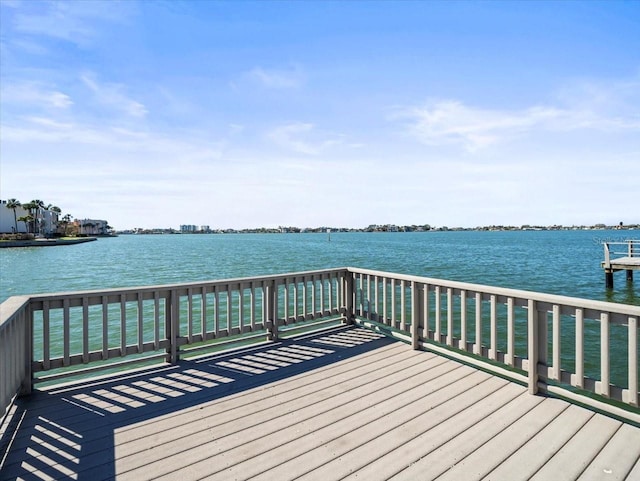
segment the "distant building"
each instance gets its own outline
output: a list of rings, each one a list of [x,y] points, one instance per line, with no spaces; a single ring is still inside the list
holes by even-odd
[[[73,223],[77,228],[78,233],[82,235],[108,235],[110,232],[110,227],[106,220],[90,219],[75,219]]]
[[[199,227],[199,231],[202,232],[210,232],[210,226],[208,225],[202,225]]]
[[[184,233],[191,233],[196,232],[197,228],[196,225],[180,225],[180,231]]]
[[[30,231],[33,233],[40,234],[47,236],[54,233],[56,231],[58,220],[58,214],[45,208],[41,208],[36,212],[34,220],[30,228],[24,221],[16,221],[21,217],[26,217],[31,213],[21,206],[16,208],[14,214],[14,209],[8,208],[6,200],[0,200],[0,233],[26,233]]]

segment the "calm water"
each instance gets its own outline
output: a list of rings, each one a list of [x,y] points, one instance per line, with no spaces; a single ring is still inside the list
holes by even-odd
[[[475,232],[380,233],[332,233],[330,243],[327,234],[238,234],[216,235],[127,235],[78,245],[37,248],[0,249],[0,301],[12,295],[186,282],[248,276],[335,267],[351,266],[544,292],[640,305],[640,272],[632,284],[626,284],[624,272],[615,274],[615,290],[605,290],[603,270],[599,267],[604,255],[600,240],[621,240],[640,237],[640,231],[561,231]]]
[[[178,283],[350,266],[507,287],[640,305],[640,272],[633,284],[626,283],[624,272],[616,274],[614,290],[604,288],[604,274],[600,266],[604,256],[600,240],[620,240],[640,237],[640,232],[619,231],[529,231],[522,232],[344,233],[322,234],[161,235],[123,236],[72,246],[0,249],[0,301],[12,295]],[[612,379],[617,385],[627,386],[626,332],[612,330],[611,343],[619,346],[611,352]],[[585,325],[585,369],[590,377],[599,377],[599,326]],[[571,368],[573,332],[567,332],[563,346],[563,365]],[[59,338],[51,349],[61,351],[63,340]]]

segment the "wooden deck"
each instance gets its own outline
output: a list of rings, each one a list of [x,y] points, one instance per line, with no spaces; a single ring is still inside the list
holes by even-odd
[[[428,352],[411,350],[407,345],[359,328],[341,329],[133,373],[126,373],[93,383],[39,391],[18,402],[12,425],[5,429],[0,442],[1,479],[166,480],[226,479],[397,480],[464,479],[518,480],[522,479],[585,480],[640,479],[640,429],[558,399],[528,394],[525,387]]]
[[[619,258],[613,259],[609,262],[614,270],[629,270],[640,269],[640,257],[621,257]],[[605,263],[603,261],[602,265],[605,267]]]

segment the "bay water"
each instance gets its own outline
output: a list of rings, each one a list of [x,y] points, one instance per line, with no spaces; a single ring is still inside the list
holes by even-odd
[[[627,283],[623,272],[615,274],[615,289],[606,289],[603,270],[600,265],[604,257],[601,241],[621,241],[631,238],[640,239],[640,231],[448,231],[397,233],[373,233],[351,232],[285,234],[237,234],[123,235],[70,246],[14,248],[0,249],[0,301],[19,295],[183,283],[341,267],[356,267],[488,285],[535,291],[598,300],[640,305],[640,271],[633,283]],[[621,386],[627,386],[626,333],[615,331],[611,335],[611,343],[621,345],[611,350],[612,381]],[[590,377],[597,377],[599,366],[599,327],[585,326],[585,369]],[[573,332],[567,332],[566,341],[573,339]],[[569,354],[567,363],[573,362]]]
[[[636,272],[635,282],[627,283],[623,272],[615,274],[615,289],[606,289],[601,264],[604,257],[601,240],[620,241],[630,238],[640,238],[640,231],[443,231],[400,233],[384,232],[367,233],[355,232],[272,234],[123,235],[71,246],[40,247],[0,249],[0,301],[15,295],[181,283],[349,266],[586,298],[640,305],[640,272]]]

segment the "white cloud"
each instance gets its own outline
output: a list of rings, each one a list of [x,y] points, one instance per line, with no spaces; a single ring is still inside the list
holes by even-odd
[[[319,155],[329,148],[340,145],[345,145],[343,138],[345,136],[327,132],[318,131],[312,123],[295,122],[279,126],[273,129],[267,133],[267,137],[277,145],[285,149],[298,153],[310,155]]]
[[[613,116],[603,115],[594,110],[578,106],[567,108],[548,106],[535,106],[522,110],[509,110],[486,109],[469,106],[457,100],[441,100],[430,102],[422,106],[403,110],[394,117],[408,119],[408,132],[420,141],[428,145],[461,145],[471,153],[511,139],[523,135],[537,131],[554,131],[558,132],[587,129],[593,129],[603,131],[631,131],[640,130],[640,118],[631,116]]]
[[[141,103],[130,98],[123,93],[125,86],[118,84],[99,84],[92,74],[85,74],[80,76],[83,82],[95,95],[98,102],[124,112],[128,115],[134,117],[144,117],[148,112],[147,108]]]
[[[258,82],[265,87],[277,89],[285,89],[296,88],[302,85],[304,79],[304,75],[299,67],[287,70],[265,69],[261,67],[256,67],[248,73],[249,77]]]
[[[9,83],[3,82],[0,90],[0,94],[3,104],[34,105],[38,107],[51,107],[59,109],[65,109],[74,104],[69,95],[41,83],[35,82]]]
[[[71,42],[80,45],[85,45],[91,42],[98,34],[100,30],[99,25],[106,23],[122,22],[134,12],[135,6],[130,2],[81,1],[69,2],[49,1],[47,2],[29,2],[22,5],[18,4],[16,8],[18,10],[14,18],[14,26],[16,31],[31,35],[51,37]]]
[[[300,135],[311,132],[313,128],[313,124],[305,123],[294,123],[277,127],[268,133],[268,137],[278,145],[287,149],[289,149],[299,153],[314,155],[319,152],[318,148],[306,141],[299,138]]]

